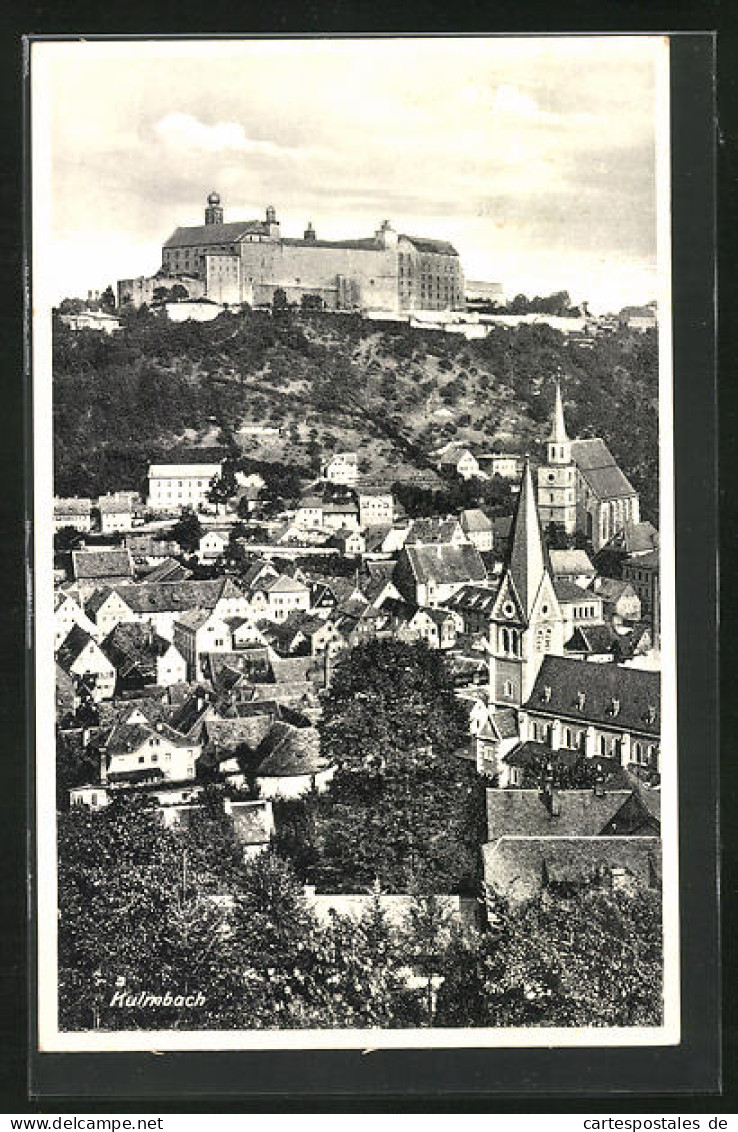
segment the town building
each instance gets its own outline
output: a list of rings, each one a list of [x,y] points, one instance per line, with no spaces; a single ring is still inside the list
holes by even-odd
[[[130,583],[134,581],[134,566],[130,551],[124,548],[108,549],[109,548],[76,550],[72,552],[72,565],[75,585],[81,599],[85,601],[99,587]]]
[[[84,330],[93,330],[108,334],[112,334],[121,330],[121,320],[114,314],[104,311],[83,310],[75,313],[64,313],[59,316],[62,323],[75,333]]]
[[[592,583],[596,575],[596,571],[586,551],[579,549],[569,549],[565,550],[551,549],[549,555],[551,573],[555,582],[565,581],[574,583],[583,588],[588,588]]]
[[[500,901],[515,908],[547,892],[568,896],[595,887],[608,892],[634,892],[640,889],[659,890],[661,879],[661,852],[658,791],[622,790],[556,790],[549,782],[540,790],[487,789],[488,842],[482,846],[484,878],[490,912],[494,915]]]
[[[322,478],[333,484],[352,487],[356,485],[358,478],[358,455],[353,452],[337,452],[323,466],[321,470]]]
[[[480,508],[470,508],[462,511],[460,515],[460,525],[468,541],[481,552],[491,552],[494,548],[494,529],[492,521]]]
[[[70,527],[83,533],[89,533],[92,529],[92,515],[93,503],[91,499],[75,497],[55,498],[53,506],[54,532],[66,527]]]
[[[73,682],[75,688],[82,684],[86,686],[92,700],[97,701],[113,698],[116,681],[116,671],[98,643],[79,625],[74,625],[58,649],[56,655],[56,663]]]
[[[186,662],[188,681],[202,680],[204,675],[201,659],[204,654],[232,652],[232,640],[230,628],[226,621],[216,616],[208,610],[192,609],[184,613],[173,623],[173,645]]]
[[[360,488],[357,492],[359,516],[359,524],[362,529],[373,527],[391,527],[394,519],[394,503],[392,493],[382,489]]]
[[[98,508],[100,516],[101,532],[105,534],[110,534],[131,531],[133,523],[133,514],[129,492],[120,494],[108,494],[99,497]]]
[[[417,606],[435,607],[445,605],[452,596],[465,585],[487,581],[487,572],[479,552],[469,544],[457,546],[445,542],[431,545],[406,545],[399,554],[393,578],[394,583],[404,598]]]
[[[152,511],[170,514],[176,514],[186,508],[197,510],[208,502],[208,495],[213,478],[222,475],[222,457],[217,449],[217,458],[204,448],[201,452],[181,453],[175,461],[152,463],[148,469],[148,506]]]
[[[549,571],[529,464],[526,460],[504,570],[490,615],[489,663],[490,667],[490,701],[500,706],[518,706],[528,699],[545,654],[563,655],[565,627],[554,584]]]

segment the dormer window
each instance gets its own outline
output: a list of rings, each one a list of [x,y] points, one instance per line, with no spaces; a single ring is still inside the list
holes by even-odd
[[[613,697],[611,701],[610,713],[613,717],[617,717],[620,711],[620,699]]]
[[[552,690],[550,685],[545,685],[543,689],[542,700],[547,703],[550,702]]]
[[[586,696],[584,692],[578,692],[576,702],[577,707],[580,711],[584,709],[586,701]]]
[[[649,724],[655,723],[656,717],[656,709],[654,705],[649,705],[647,711],[646,719]]]

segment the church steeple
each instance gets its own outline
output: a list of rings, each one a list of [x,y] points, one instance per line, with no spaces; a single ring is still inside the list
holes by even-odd
[[[566,430],[560,384],[557,379],[553,419],[553,425],[550,440],[552,443],[559,444],[568,443],[569,439]]]
[[[540,466],[538,472],[538,504],[541,523],[546,527],[551,523],[560,524],[569,535],[576,530],[577,516],[576,487],[576,471],[572,458],[572,443],[567,434],[560,383],[557,379],[550,437],[547,443],[547,462]]]
[[[528,698],[545,653],[563,654],[564,632],[563,619],[551,576],[538,513],[530,465],[526,457],[510,538],[508,556],[490,616],[489,658],[490,702],[496,706],[509,705],[520,707]]]
[[[528,620],[546,570],[546,558],[529,461],[526,456],[520,488],[518,503],[511,533],[508,569],[510,578],[520,601],[524,615]]]

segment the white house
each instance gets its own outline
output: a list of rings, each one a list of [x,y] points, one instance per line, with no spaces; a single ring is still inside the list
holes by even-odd
[[[150,464],[148,471],[148,505],[153,511],[175,514],[188,507],[197,509],[206,503],[212,479],[222,473],[222,461],[204,460],[199,463],[168,463]]]
[[[394,519],[394,500],[390,491],[361,489],[358,493],[359,525],[362,529],[378,526],[391,526]]]
[[[112,698],[115,690],[116,670],[95,640],[78,625],[74,625],[56,653],[57,664],[72,679],[82,679],[89,682],[92,699],[99,701]]]
[[[115,494],[108,494],[99,497],[98,504],[102,534],[108,534],[131,531],[133,524],[133,516],[129,492],[121,495]]]
[[[63,498],[54,498],[53,510],[54,532],[66,527],[71,527],[83,533],[91,532],[92,526],[92,499],[73,497]]]
[[[358,454],[351,452],[340,452],[333,455],[322,468],[323,478],[329,482],[340,485],[349,486],[354,486],[358,479]]]
[[[211,563],[221,558],[228,545],[228,540],[222,533],[215,530],[209,530],[204,533],[199,542],[197,553],[198,561],[202,564],[207,563]]]
[[[292,611],[308,612],[310,610],[311,594],[309,587],[304,583],[287,575],[281,574],[275,578],[268,577],[258,582],[252,592],[251,602],[253,611],[264,618],[277,622],[284,622]]]
[[[232,652],[232,640],[230,628],[226,621],[219,618],[209,610],[195,609],[180,615],[174,624],[173,642],[186,661],[189,680],[200,680],[204,678],[200,659],[204,654]]]
[[[87,615],[73,595],[60,591],[55,594],[55,640],[54,649],[58,649],[61,644],[75,625],[79,626],[92,637],[97,639],[101,635],[96,624]]]

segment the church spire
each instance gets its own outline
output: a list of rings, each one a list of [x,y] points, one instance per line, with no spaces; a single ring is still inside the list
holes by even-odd
[[[557,379],[556,388],[555,401],[553,415],[553,424],[550,442],[556,444],[567,444],[569,439],[566,431],[560,385]]]
[[[530,615],[547,568],[545,552],[528,457],[526,456],[517,507],[510,538],[508,573],[522,606],[527,619]]]

